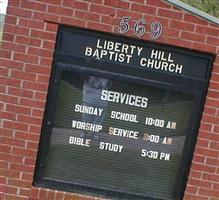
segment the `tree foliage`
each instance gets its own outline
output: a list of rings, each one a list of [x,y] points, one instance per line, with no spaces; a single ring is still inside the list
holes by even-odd
[[[185,3],[186,3],[203,11],[207,13],[216,17],[219,17],[219,0],[180,0]]]

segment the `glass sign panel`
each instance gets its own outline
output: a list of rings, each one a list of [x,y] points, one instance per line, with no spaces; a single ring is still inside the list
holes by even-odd
[[[87,186],[93,188],[105,189],[109,191],[119,191],[123,193],[132,194],[169,200],[174,200],[179,199],[175,191],[179,175],[184,145],[191,116],[192,108],[194,105],[194,95],[177,91],[121,80],[75,72],[71,71],[63,70],[60,81],[54,114],[51,136],[49,146],[48,156],[42,170],[42,175],[43,179],[61,181],[78,185]]]

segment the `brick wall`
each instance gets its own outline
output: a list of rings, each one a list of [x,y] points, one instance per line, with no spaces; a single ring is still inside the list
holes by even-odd
[[[0,95],[1,125],[0,176],[0,199],[6,200],[49,199],[65,200],[70,199],[76,200],[95,199],[90,197],[47,189],[32,187],[32,183],[39,140],[49,81],[58,24],[63,24],[113,33],[117,33],[117,26],[122,16],[131,16],[133,20],[144,17],[148,24],[156,20],[162,23],[164,29],[162,35],[156,42],[210,52],[217,55],[213,68],[209,89],[197,141],[184,200],[219,200],[219,26],[202,19],[159,0],[79,0],[9,0],[6,22],[4,29],[3,44],[1,51],[0,65],[1,75]],[[141,39],[149,41],[149,33]],[[134,36],[130,33],[130,37]]]

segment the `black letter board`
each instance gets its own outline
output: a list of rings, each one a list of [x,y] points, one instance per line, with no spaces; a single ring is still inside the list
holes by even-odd
[[[195,144],[208,85],[212,64],[214,59],[213,55],[167,45],[131,39],[93,31],[69,27],[60,26],[58,34],[51,79],[40,143],[36,168],[34,185],[114,199],[128,199],[181,200],[183,196]]]

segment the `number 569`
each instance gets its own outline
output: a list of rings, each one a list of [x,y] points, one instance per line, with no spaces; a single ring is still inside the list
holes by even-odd
[[[137,20],[134,25],[134,35],[138,37],[140,37],[144,35],[146,31],[145,27],[146,21],[144,18],[140,18],[142,19]],[[153,22],[152,24],[151,22],[150,30],[151,34],[150,35],[150,39],[156,40],[157,39],[161,36],[162,30],[162,26],[160,22]],[[118,32],[122,34],[126,33],[130,30],[130,26],[129,21],[130,23],[131,18],[130,16],[126,16],[121,19],[118,29]]]

